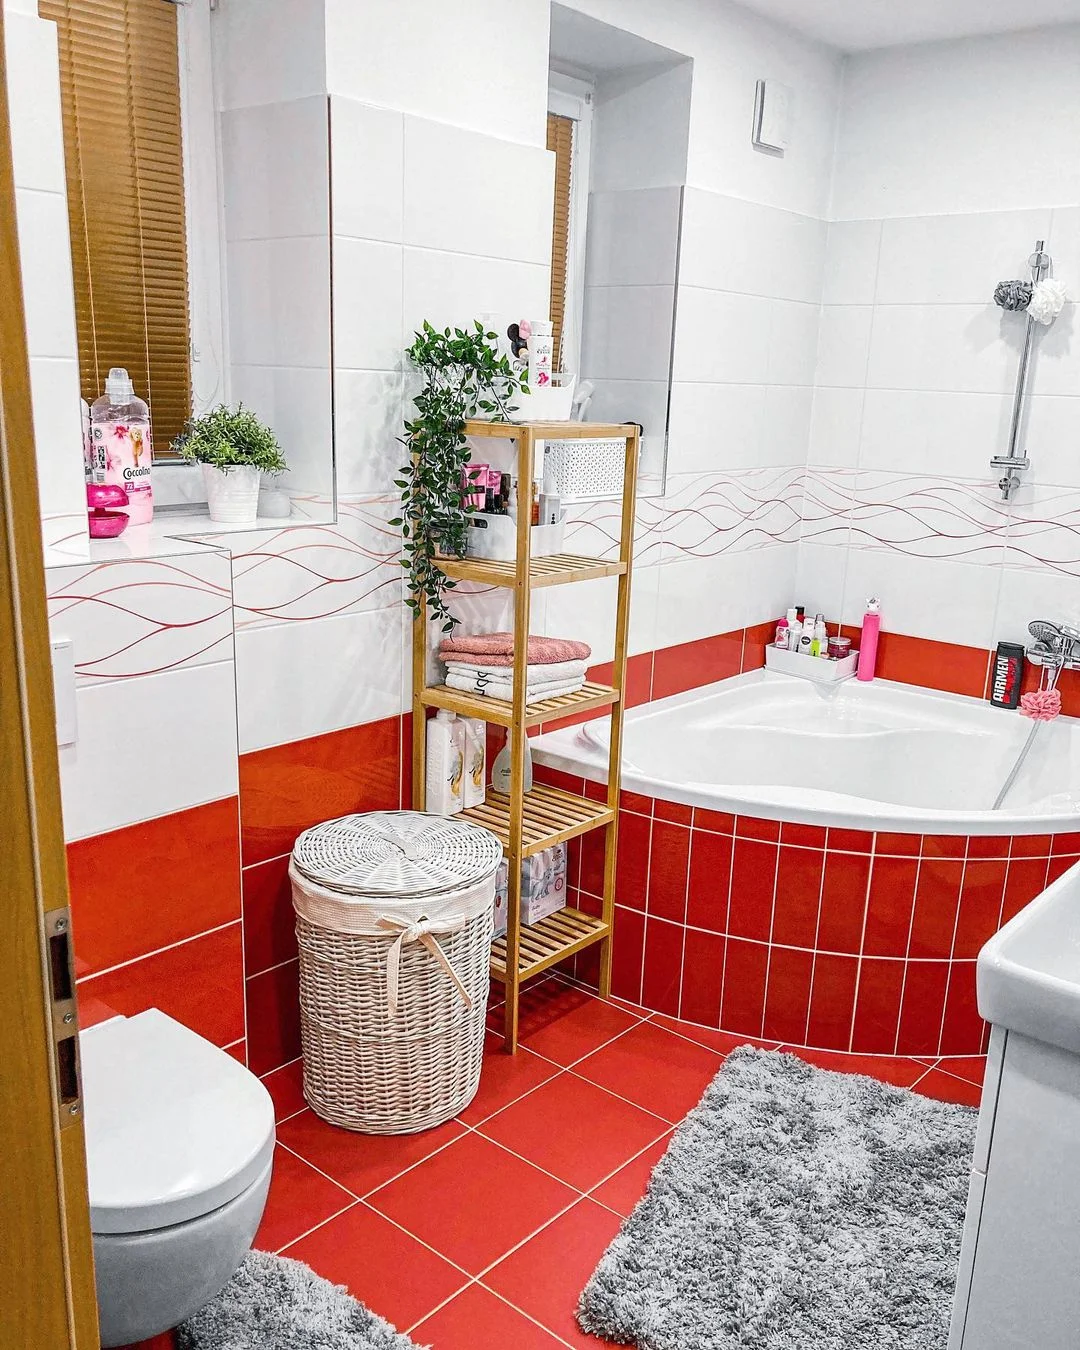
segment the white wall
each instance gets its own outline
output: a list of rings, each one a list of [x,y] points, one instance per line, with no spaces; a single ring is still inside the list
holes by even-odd
[[[1030,276],[1026,263],[1037,239],[1046,239],[1058,276],[1076,297],[1080,287],[1080,26],[853,56],[846,65],[828,247],[799,583],[800,598],[850,622],[858,622],[868,593],[882,596],[886,624],[899,631],[979,647],[1022,638],[1030,617],[1080,618],[1080,342],[1074,303],[1038,338],[1021,445],[1033,461],[1012,504],[1002,503],[988,459],[1006,450],[1024,318],[999,311],[991,299],[997,280]]]

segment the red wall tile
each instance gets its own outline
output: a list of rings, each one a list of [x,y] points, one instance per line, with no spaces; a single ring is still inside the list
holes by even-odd
[[[240,800],[243,858],[245,867],[290,852],[298,834],[315,823],[353,812],[395,808],[400,794],[400,718],[395,717],[240,756]]]
[[[978,1013],[976,996],[975,961],[953,962],[950,972],[942,1031],[942,1046],[947,1048],[947,1053],[952,1055],[981,1054],[985,1025]]]
[[[712,1027],[719,1027],[721,998],[726,940],[718,934],[690,929],[686,931],[683,965],[680,1016],[687,1020]]]
[[[902,957],[906,955],[914,902],[916,879],[919,865],[917,859],[888,856],[875,856],[872,864],[863,947],[864,953],[875,956]]]
[[[796,1044],[804,1044],[810,1003],[813,953],[804,951],[774,946],[771,951],[767,980],[763,1034],[767,1039]]]
[[[846,1050],[849,1044],[855,1001],[859,965],[857,957],[818,953],[815,959],[811,992],[810,1013],[807,1031],[807,1043],[821,1048]]]
[[[1001,859],[969,859],[965,867],[952,957],[974,959],[981,948],[997,930],[999,926],[1008,863]]]
[[[781,822],[780,839],[782,843],[820,849],[825,849],[827,833],[825,827],[787,822]]]
[[[1006,923],[1045,889],[1047,870],[1047,858],[1014,858],[1009,860],[1001,919],[1002,924]]]
[[[686,921],[686,900],[691,830],[657,818],[652,825],[652,847],[648,889],[648,914],[682,924]]]
[[[645,915],[637,910],[616,906],[612,943],[612,993],[616,996],[634,1003],[640,1003],[645,929]]]
[[[949,973],[949,963],[944,961],[912,961],[907,963],[896,1052],[902,1055],[935,1056],[939,1053],[942,1020]]]
[[[776,845],[755,840],[735,838],[733,853],[729,910],[728,931],[732,936],[767,941],[770,935],[778,849]]]
[[[295,916],[288,873],[289,859],[288,855],[243,870],[243,913],[246,975],[250,976],[296,957]]]
[[[777,620],[771,620],[744,629],[744,638],[742,662],[742,671],[746,672],[762,668],[765,663],[765,647],[774,641]]]
[[[246,982],[246,989],[249,1067],[258,1075],[265,1074],[297,1058],[300,1054],[300,1014],[298,984],[298,963],[294,961],[250,977]]]
[[[739,674],[741,669],[743,644],[743,630],[660,649],[653,653],[652,682],[652,698],[659,699],[718,681]]]
[[[683,942],[686,930],[681,923],[668,923],[650,916],[646,923],[642,992],[642,1001],[647,1007],[674,1016],[678,1015],[682,968]]]
[[[735,833],[738,837],[752,839],[775,842],[779,840],[781,823],[775,820],[739,815],[735,822]]]
[[[706,808],[694,807],[693,828],[715,833],[732,835],[735,827],[735,817],[728,813],[712,811]]]
[[[83,981],[80,990],[110,1006],[118,1013],[132,1015],[154,1006],[219,1046],[227,1046],[244,1037],[242,941],[239,921],[224,927]]]
[[[239,829],[237,799],[232,797],[71,843],[67,848],[68,874],[73,916],[73,930],[81,972],[101,971],[239,919],[240,915]]]
[[[772,934],[772,942],[811,949],[815,946],[824,858],[823,850],[780,846]]]
[[[861,962],[851,1046],[852,1052],[893,1054],[898,1031],[905,962],[898,960],[864,958]]]
[[[761,1033],[768,959],[768,946],[732,938],[727,943],[721,1017],[721,1027],[735,1033],[759,1037]]]
[[[578,851],[579,861],[578,886],[593,895],[603,896],[605,860],[606,831],[598,828],[581,837]],[[620,822],[620,836],[622,822]]]
[[[951,953],[964,865],[959,859],[923,857],[920,864],[909,948],[909,956],[920,958],[947,958]]]
[[[819,950],[853,954],[859,951],[861,941],[871,861],[868,855],[828,852],[826,856],[822,889],[820,917],[817,944]]]
[[[647,818],[630,813],[622,813],[619,818],[616,877],[616,899],[620,905],[644,911],[646,901],[652,822]]]
[[[733,841],[730,837],[693,829],[691,836],[690,873],[687,900],[687,923],[692,926],[724,933],[727,928],[728,906]]]

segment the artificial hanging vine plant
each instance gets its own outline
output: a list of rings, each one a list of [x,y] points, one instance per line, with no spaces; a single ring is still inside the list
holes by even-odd
[[[435,555],[462,557],[466,552],[468,517],[473,508],[465,499],[464,471],[471,457],[463,426],[469,418],[480,416],[499,421],[509,420],[508,403],[515,395],[529,392],[526,379],[496,347],[497,335],[477,320],[469,331],[460,328],[437,330],[426,320],[406,354],[424,381],[414,400],[415,416],[404,424],[403,444],[410,450],[410,459],[396,483],[401,490],[402,515],[392,522],[403,531],[403,566],[408,574],[408,606],[418,616],[424,604],[447,633],[457,624],[444,595],[456,584],[435,565]]]

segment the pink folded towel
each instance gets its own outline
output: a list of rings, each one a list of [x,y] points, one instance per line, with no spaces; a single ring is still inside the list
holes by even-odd
[[[508,632],[485,634],[464,634],[444,641],[439,648],[439,655],[444,660],[456,660],[496,666],[511,666],[513,662],[513,634]],[[591,656],[591,646],[579,641],[541,636],[529,636],[527,646],[527,665],[532,666],[586,660]]]

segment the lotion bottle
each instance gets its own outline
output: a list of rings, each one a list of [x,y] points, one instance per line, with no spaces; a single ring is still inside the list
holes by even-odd
[[[494,792],[509,797],[511,790],[511,755],[510,736],[508,732],[506,743],[494,762],[492,770],[491,785]],[[533,769],[530,746],[526,738],[524,762],[524,792],[530,792],[533,786]]]
[[[528,363],[527,376],[530,392],[550,387],[552,383],[553,356],[554,348],[553,326],[551,322],[535,320],[531,322],[531,334],[528,341]]]
[[[435,716],[428,721],[426,732],[427,746],[426,811],[447,817],[463,810],[464,729],[454,712],[440,708]]]
[[[486,792],[486,723],[478,718],[461,718],[460,722],[464,730],[464,747],[465,753],[463,799],[464,809],[484,804]]]
[[[804,618],[799,635],[797,649],[800,655],[811,656],[814,637],[815,620],[808,615]]]
[[[867,602],[867,607],[863,619],[857,673],[857,677],[860,681],[867,682],[873,680],[875,674],[878,643],[880,631],[880,601],[872,596]]]

